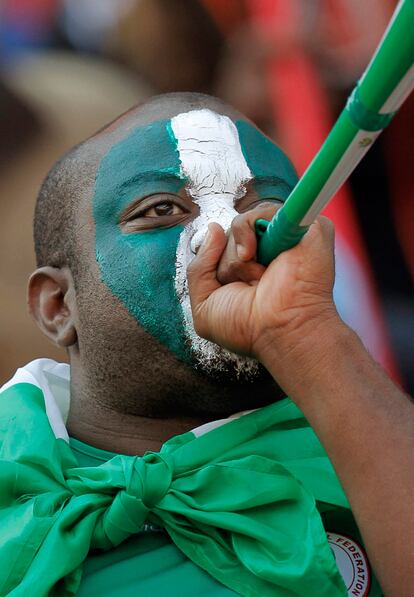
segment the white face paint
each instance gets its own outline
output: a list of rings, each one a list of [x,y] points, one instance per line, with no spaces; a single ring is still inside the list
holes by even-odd
[[[234,369],[238,375],[251,376],[258,370],[257,361],[236,355],[198,336],[194,329],[187,283],[187,267],[203,240],[210,222],[218,222],[226,232],[230,227],[232,221],[238,213],[234,206],[235,201],[246,193],[245,185],[252,177],[242,152],[236,127],[229,118],[206,109],[202,109],[180,114],[171,119],[171,127],[177,142],[181,165],[181,174],[188,179],[187,190],[200,209],[200,215],[186,226],[180,237],[177,251],[175,287],[184,313],[185,327],[194,355],[201,366],[208,371]]]

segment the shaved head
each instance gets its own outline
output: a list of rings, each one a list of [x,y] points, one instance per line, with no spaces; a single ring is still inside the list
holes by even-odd
[[[235,216],[262,201],[279,202],[286,198],[296,181],[296,174],[284,153],[238,112],[220,100],[203,94],[175,93],[155,97],[128,111],[73,149],[55,164],[42,186],[36,206],[34,232],[38,266],[69,267],[76,291],[76,318],[77,345],[70,353],[72,369],[72,397],[80,409],[84,399],[123,412],[151,416],[181,412],[219,416],[272,402],[280,392],[274,382],[261,366],[201,339],[194,333],[186,276],[187,266],[210,221],[219,222],[226,230]]]

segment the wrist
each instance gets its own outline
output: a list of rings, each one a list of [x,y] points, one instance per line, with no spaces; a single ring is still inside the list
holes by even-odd
[[[256,354],[258,359],[266,368],[285,392],[298,402],[304,392],[307,396],[313,386],[316,390],[318,379],[324,379],[327,373],[331,372],[343,352],[345,347],[359,340],[356,335],[340,318],[335,309],[329,309],[313,318],[308,318],[300,325],[293,325],[282,330],[270,330],[263,334]]]
[[[291,353],[296,359],[305,360],[310,357],[309,350],[320,345],[319,340],[331,337],[333,333],[338,333],[343,327],[347,327],[340,318],[333,303],[322,307],[292,310],[280,317],[277,326],[269,327],[262,331],[254,344],[255,357],[265,365],[272,365],[275,359],[283,362]]]

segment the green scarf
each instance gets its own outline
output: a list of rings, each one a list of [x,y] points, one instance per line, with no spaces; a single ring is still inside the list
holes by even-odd
[[[82,565],[90,550],[109,550],[140,530],[146,521],[163,527],[180,550],[191,560],[227,587],[244,596],[277,597],[307,596],[324,597],[346,596],[347,592],[330,549],[319,513],[325,509],[349,506],[326,454],[299,409],[287,399],[233,420],[198,437],[191,432],[172,438],[163,445],[159,453],[149,452],[142,457],[118,455],[100,466],[79,468],[68,442],[55,437],[46,414],[44,395],[39,388],[28,383],[18,383],[5,390],[0,397],[0,595],[67,596],[75,594],[80,584]]]

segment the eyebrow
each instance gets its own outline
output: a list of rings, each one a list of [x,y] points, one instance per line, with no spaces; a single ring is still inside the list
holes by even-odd
[[[127,188],[132,184],[140,184],[161,182],[167,184],[177,184],[177,182],[186,183],[187,179],[178,173],[177,172],[161,170],[144,170],[146,171],[139,172],[129,177],[120,184],[118,188],[119,192]],[[282,189],[290,193],[294,187],[284,179],[275,175],[255,175],[248,181],[247,185],[264,186],[266,185]]]
[[[262,185],[266,184],[274,186],[282,186],[292,191],[293,186],[284,179],[274,175],[270,175],[262,176],[259,175],[252,178],[249,182],[256,185]]]
[[[179,181],[184,183],[185,179],[177,173],[171,171],[159,170],[145,170],[147,171],[138,172],[124,180],[119,186],[120,191],[132,184],[136,183],[157,182],[157,181],[166,182],[176,183]]]

